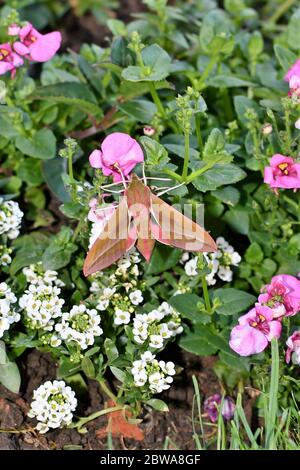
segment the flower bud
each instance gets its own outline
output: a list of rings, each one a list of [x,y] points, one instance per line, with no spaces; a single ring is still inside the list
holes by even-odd
[[[273,129],[272,125],[269,123],[265,123],[267,124],[264,124],[261,130],[262,134],[268,136],[266,135],[270,135],[272,133]]]
[[[144,136],[145,135],[150,137],[154,135],[156,131],[152,126],[145,126],[143,129]]]

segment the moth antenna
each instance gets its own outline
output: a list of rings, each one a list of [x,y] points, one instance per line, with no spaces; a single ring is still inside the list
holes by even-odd
[[[151,177],[147,177],[144,179],[148,180],[152,180],[163,181],[171,181],[173,180],[169,178],[165,178]]]
[[[105,189],[105,191],[106,191],[113,194],[120,194],[124,192],[124,189],[122,189],[118,191],[113,190],[109,189]],[[101,185],[100,188],[102,189]]]
[[[173,187],[167,189],[157,194],[157,196],[160,196],[168,192],[178,188],[184,185],[186,183],[181,183]]]
[[[122,184],[122,182],[116,182],[114,183],[113,183],[105,185],[100,186],[101,189],[103,189],[115,186]]]
[[[145,163],[142,163],[142,175],[143,181],[145,186],[147,186],[147,179],[145,173]]]

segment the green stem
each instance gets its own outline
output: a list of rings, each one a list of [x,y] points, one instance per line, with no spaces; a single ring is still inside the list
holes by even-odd
[[[165,110],[157,92],[157,91],[153,82],[149,82],[149,90],[151,94],[153,100],[158,110],[158,111],[162,118],[166,119],[167,117]]]
[[[79,234],[83,225],[85,220],[83,219],[81,219],[78,223],[73,233],[72,238],[72,242],[74,243],[76,241],[77,237]]]
[[[100,387],[105,394],[115,402],[117,401],[117,397],[113,393],[107,385],[105,381],[103,380],[98,380]]]
[[[278,398],[279,376],[279,351],[277,338],[273,338],[271,342],[271,353],[272,357],[271,376],[269,394],[269,400],[267,413],[266,420],[266,446],[265,446],[267,450],[276,450],[276,442],[275,433],[277,416],[278,404]]]
[[[164,173],[168,174],[170,176],[174,179],[175,179],[180,182],[181,180],[181,176],[176,173],[173,171],[167,168],[165,168],[164,171]]]
[[[198,145],[199,148],[201,153],[203,152],[203,141],[201,132],[200,121],[200,117],[199,113],[195,115],[195,126],[197,139]]]
[[[295,2],[295,0],[285,0],[278,8],[275,12],[269,19],[267,22],[267,25],[272,25],[276,23],[279,19]]]
[[[79,420],[75,423],[73,423],[67,427],[71,428],[75,428],[79,429],[89,422],[97,418],[106,414],[124,409],[124,405],[118,405],[116,406],[107,408],[99,411],[92,414],[87,417],[79,418]]]
[[[207,312],[210,314],[212,313],[211,303],[210,301],[208,289],[207,282],[205,276],[202,276],[201,279],[202,287],[203,291],[203,295]]]
[[[197,89],[198,91],[201,90],[205,82],[205,81],[214,67],[217,62],[218,62],[219,56],[217,55],[213,55],[210,59],[200,79],[197,84]]]
[[[285,122],[286,132],[288,143],[288,147],[290,147],[292,142],[291,130],[290,119],[290,111],[286,110],[285,111]]]
[[[70,181],[72,183],[74,183],[73,165],[73,156],[71,152],[69,152],[68,161],[68,166]]]
[[[206,165],[199,169],[195,171],[190,174],[186,181],[186,183],[190,183],[191,182],[196,178],[205,172],[216,164],[216,162],[210,162],[206,164]]]
[[[188,174],[188,168],[190,152],[189,143],[189,132],[185,130],[184,135],[185,144],[184,161],[182,173],[182,181],[185,182],[186,182]]]

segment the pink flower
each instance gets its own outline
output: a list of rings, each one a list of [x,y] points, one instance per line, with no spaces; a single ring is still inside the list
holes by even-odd
[[[300,281],[296,277],[289,275],[281,274],[272,278],[271,283],[263,288],[263,293],[257,298],[260,304],[270,307],[273,311],[274,318],[282,316],[292,316],[300,311]]]
[[[292,362],[296,364],[300,365],[300,331],[296,331],[289,337],[286,343],[288,347],[286,351],[286,362],[289,363],[292,356]]]
[[[88,219],[93,223],[90,235],[89,247],[91,247],[100,235],[102,232],[107,222],[113,213],[116,208],[116,206],[112,204],[103,206],[100,206],[98,201],[96,198],[92,198],[89,203],[90,210],[88,214]]]
[[[8,27],[8,35],[13,36],[17,36],[19,34],[21,27],[16,24],[13,24]]]
[[[113,175],[114,182],[118,182],[122,180],[121,173],[126,177],[132,170],[136,164],[144,161],[144,157],[142,149],[136,140],[132,138],[127,134],[123,133],[115,132],[106,137],[102,143],[101,150],[94,150],[89,157],[90,164],[94,168],[101,168],[105,176]]]
[[[270,166],[265,167],[264,174],[264,182],[268,184],[271,188],[275,188],[296,189],[300,188],[300,164],[295,162],[293,158],[279,154],[275,154],[270,161]]]
[[[285,78],[285,80],[289,82],[293,76],[297,76],[300,77],[300,59],[298,59],[290,68],[286,74],[284,78]]]
[[[45,62],[51,59],[59,49],[61,44],[61,33],[57,31],[52,32],[44,35],[40,33],[29,23],[18,30],[19,41],[16,41],[13,46],[15,51],[21,56],[25,56],[31,60],[39,62]],[[16,32],[16,26],[12,25],[9,29],[10,32]]]
[[[239,324],[232,330],[229,343],[231,348],[237,353],[242,356],[248,356],[262,352],[267,346],[269,342],[274,337],[278,338],[280,336],[282,327],[280,321],[274,320],[273,311],[268,307],[256,304],[255,308],[251,309],[248,313],[239,318]]]
[[[218,416],[219,412],[218,410],[222,402],[222,398],[220,394],[214,394],[206,399],[204,403],[204,410],[207,414],[210,420],[214,423],[218,420]],[[235,409],[235,405],[233,399],[227,396],[223,398],[223,403],[221,413],[225,420],[229,420],[233,417]]]
[[[9,71],[11,72],[11,77],[13,78],[16,72],[16,68],[20,67],[23,63],[24,62],[22,58],[12,50],[11,46],[8,42],[4,44],[0,44],[0,75],[2,75]]]

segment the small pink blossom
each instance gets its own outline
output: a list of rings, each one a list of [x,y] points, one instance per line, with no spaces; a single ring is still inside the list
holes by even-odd
[[[101,206],[96,198],[92,198],[89,203],[90,209],[88,215],[88,219],[93,223],[90,235],[89,246],[90,248],[94,244],[97,239],[101,234],[107,222],[117,207],[113,204],[105,205]]]
[[[215,423],[218,419],[219,409],[221,405],[222,401],[221,395],[217,393],[207,398],[204,403],[204,411],[208,416],[211,422]],[[222,408],[221,413],[225,420],[229,420],[233,417],[235,409],[235,405],[233,399],[230,397],[226,396],[223,400]]]
[[[8,43],[4,43],[6,44],[0,44],[0,75],[2,75],[9,71],[11,72],[11,74],[12,78],[13,78],[16,72],[16,68],[20,67],[23,63],[23,59],[13,51],[10,44]]]
[[[300,331],[296,331],[289,337],[286,343],[288,347],[286,351],[286,362],[289,363],[292,357],[293,364],[294,363],[300,365]]]
[[[272,188],[296,189],[300,188],[300,164],[295,162],[293,158],[279,154],[275,154],[270,161],[270,166],[264,168],[264,182],[268,184]]]
[[[15,51],[21,56],[25,56],[31,60],[39,62],[45,62],[49,60],[53,57],[60,47],[61,43],[61,33],[57,31],[54,31],[44,35],[38,32],[32,25],[33,24],[28,23],[18,31],[19,41],[15,42],[13,46]],[[16,25],[12,25],[12,29],[13,31]]]
[[[113,175],[114,182],[118,182],[122,180],[121,174],[127,176],[137,164],[144,161],[144,157],[142,149],[136,140],[132,138],[127,134],[118,132],[116,132],[107,136],[103,141],[101,145],[101,150],[95,150],[90,154],[89,159],[90,163],[93,168],[101,168],[105,176]]]
[[[300,59],[298,59],[290,68],[286,74],[284,78],[285,78],[285,80],[289,82],[293,76],[297,76],[300,77]]]
[[[300,281],[294,276],[283,274],[272,277],[271,283],[265,286],[262,290],[263,293],[259,295],[258,302],[263,305],[270,307],[273,311],[274,318],[282,316],[292,316],[296,314],[300,311]]]
[[[16,24],[13,24],[8,27],[8,35],[13,36],[17,36],[19,34],[21,27]]]
[[[257,304],[257,305],[246,314],[239,318],[239,324],[232,330],[229,343],[231,348],[237,353],[242,356],[248,356],[262,352],[268,345],[272,338],[279,338],[281,333],[282,326],[280,321],[274,319],[273,312],[271,308]]]
[[[299,129],[300,131],[300,119],[299,117],[295,123],[295,128]]]

